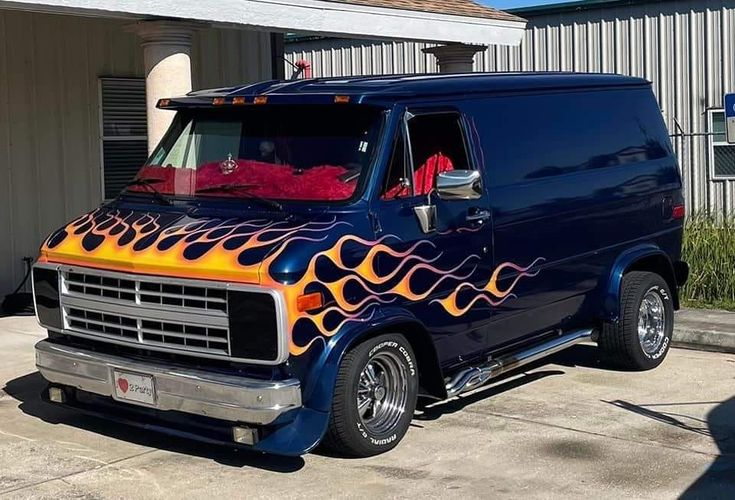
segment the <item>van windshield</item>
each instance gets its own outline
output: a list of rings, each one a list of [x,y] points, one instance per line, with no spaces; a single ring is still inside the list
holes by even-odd
[[[187,110],[179,113],[169,131],[129,187],[127,191],[190,197],[261,198],[276,200],[326,201],[345,201],[356,195],[366,176],[379,140],[384,111],[375,107],[346,105],[318,106],[264,105],[230,109]]]

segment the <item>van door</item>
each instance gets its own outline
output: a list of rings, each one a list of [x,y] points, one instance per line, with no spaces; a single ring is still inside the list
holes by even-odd
[[[394,141],[392,157],[383,181],[382,193],[377,204],[381,243],[391,249],[378,257],[379,275],[393,277],[388,285],[396,296],[396,301],[383,307],[399,306],[406,309],[422,322],[434,337],[440,363],[446,367],[479,356],[487,347],[486,328],[492,313],[491,303],[483,299],[485,287],[492,270],[492,221],[485,187],[481,185],[473,199],[442,199],[435,191],[438,174],[442,172],[478,170],[476,148],[468,133],[469,128],[464,116],[455,109],[408,109],[405,114]],[[422,227],[421,217],[428,217],[431,227]]]

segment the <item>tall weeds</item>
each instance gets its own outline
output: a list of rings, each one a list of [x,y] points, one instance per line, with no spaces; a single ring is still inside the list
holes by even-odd
[[[735,219],[719,220],[704,216],[692,216],[686,221],[683,245],[683,259],[690,265],[690,277],[682,292],[682,297],[687,305],[706,307],[717,307],[735,310]]]

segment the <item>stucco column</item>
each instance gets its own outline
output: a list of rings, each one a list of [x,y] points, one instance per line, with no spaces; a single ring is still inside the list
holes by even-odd
[[[434,55],[437,59],[439,67],[440,73],[467,73],[473,71],[474,56],[479,52],[484,52],[488,47],[484,45],[471,45],[456,43],[444,45],[422,49],[425,53]]]
[[[148,147],[149,153],[156,146],[168,128],[174,116],[174,112],[156,109],[156,104],[160,98],[184,95],[192,90],[191,47],[193,34],[199,26],[192,23],[163,20],[159,21],[142,21],[131,25],[130,29],[140,37],[143,50],[146,79],[147,120],[148,134]]]

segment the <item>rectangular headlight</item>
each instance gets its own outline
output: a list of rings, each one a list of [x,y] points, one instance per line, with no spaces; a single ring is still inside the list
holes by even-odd
[[[33,288],[36,312],[37,317],[42,326],[59,330],[62,330],[62,321],[60,304],[59,285],[59,278],[58,271],[52,268],[35,266],[32,272]]]
[[[231,356],[235,358],[268,361],[274,361],[278,359],[279,353],[277,309],[274,297],[267,293],[259,293],[231,290],[228,293],[228,306]]]

